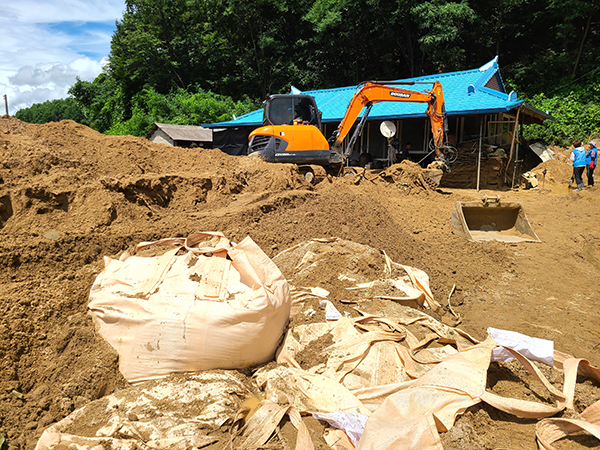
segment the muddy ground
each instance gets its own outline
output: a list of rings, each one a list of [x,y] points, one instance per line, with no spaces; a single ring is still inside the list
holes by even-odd
[[[586,359],[600,367],[600,225],[600,186],[575,192],[567,187],[571,173],[566,151],[558,151],[556,159],[536,167],[540,181],[546,168],[545,180],[538,190],[480,191],[442,188],[435,190],[418,181],[417,169],[401,183],[368,174],[366,181],[351,177],[326,180],[315,186],[308,185],[292,165],[271,165],[246,157],[231,157],[217,150],[185,149],[150,143],[142,138],[105,136],[71,121],[33,126],[5,116],[0,123],[0,433],[14,447],[32,449],[45,428],[91,401],[129,385],[118,372],[118,355],[97,335],[86,309],[89,289],[103,266],[103,255],[117,257],[125,250],[133,251],[138,242],[185,235],[198,231],[221,231],[235,243],[249,234],[270,257],[305,239],[335,236],[384,250],[394,261],[427,271],[436,301],[446,306],[452,287],[451,308],[461,316],[460,328],[483,340],[488,326],[508,329],[555,341],[555,349]],[[542,243],[472,243],[452,233],[450,218],[455,202],[481,198],[484,193],[521,203]],[[535,421],[517,419],[482,405],[470,408],[458,421],[455,431],[443,438],[446,449],[535,448]],[[507,395],[524,389],[528,375],[496,364],[491,372],[490,388]],[[582,409],[600,398],[599,383],[580,379],[577,407]],[[577,436],[555,445],[563,449],[591,448],[598,443]],[[445,309],[436,312],[439,319],[453,326],[456,319]],[[327,288],[327,280],[315,280],[313,285]]]

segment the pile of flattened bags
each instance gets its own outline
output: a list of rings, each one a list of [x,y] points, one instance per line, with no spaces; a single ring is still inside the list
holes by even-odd
[[[324,426],[322,440],[335,449],[443,449],[439,433],[451,430],[457,417],[479,401],[519,417],[539,419],[536,436],[539,449],[552,449],[552,443],[571,433],[584,431],[600,439],[600,401],[593,404],[575,418],[550,418],[564,410],[573,410],[577,374],[600,380],[600,371],[586,361],[555,351],[552,342],[492,328],[483,343],[458,328],[447,326],[426,313],[440,307],[431,293],[426,272],[394,262],[381,250],[339,239],[313,239],[283,251],[272,260],[248,237],[238,244],[231,243],[222,233],[214,232],[139,244],[136,256],[124,254],[117,260],[105,258],[105,268],[91,287],[89,309],[99,333],[119,354],[119,369],[132,386],[90,403],[45,430],[36,449],[193,449],[214,445],[233,448],[258,448],[272,444],[282,421],[289,421],[296,429],[294,446],[298,449],[316,448],[306,421],[318,419]],[[500,397],[485,388],[490,361],[507,361],[515,358],[548,392],[553,404]],[[564,372],[562,391],[549,382],[536,364],[546,364]]]

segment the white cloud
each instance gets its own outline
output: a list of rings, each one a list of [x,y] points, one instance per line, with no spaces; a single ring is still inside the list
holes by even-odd
[[[33,87],[54,86],[63,86],[72,85],[78,76],[82,79],[90,81],[94,79],[97,74],[101,72],[102,68],[101,62],[85,57],[73,61],[66,65],[59,63],[51,65],[45,64],[37,64],[36,67],[28,66],[21,67],[15,75],[8,77],[10,84],[17,86],[29,86]]]
[[[74,83],[77,77],[91,82],[100,72],[110,50],[110,42],[116,21],[121,19],[125,8],[124,0],[14,0],[9,6],[3,1],[0,7],[0,95],[5,93],[9,96],[10,114],[14,114],[17,109],[30,106],[35,103],[67,97],[67,91]]]
[[[34,89],[22,89],[11,86],[0,84],[0,92],[7,95],[8,103],[8,110],[10,115],[14,115],[19,109],[24,108],[36,103],[41,103],[61,98],[66,98],[68,95],[68,87],[41,87]],[[0,109],[0,114],[5,114],[5,106],[3,100]]]
[[[0,15],[16,17],[20,23],[30,23],[34,24],[43,23],[52,23],[68,21],[81,21],[85,22],[92,21],[101,22],[113,20],[121,17],[125,7],[124,0],[19,0],[0,6]]]

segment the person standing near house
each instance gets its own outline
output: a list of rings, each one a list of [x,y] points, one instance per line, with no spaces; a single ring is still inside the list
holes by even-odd
[[[590,148],[586,154],[586,172],[588,183],[590,187],[594,186],[594,180],[593,176],[594,170],[597,164],[598,154],[595,141],[590,141],[589,144]]]
[[[371,154],[367,152],[364,152],[359,155],[359,166],[365,168],[371,168],[371,164],[373,163],[373,158]]]
[[[405,146],[403,148],[401,152],[400,162],[401,161],[410,159],[409,158],[409,154],[412,147],[411,142],[407,142]]]
[[[576,140],[573,144],[574,148],[571,153],[570,158],[573,163],[573,172],[577,186],[575,190],[579,191],[583,190],[584,185],[582,176],[585,168],[586,168],[586,151],[582,144],[582,140]]]

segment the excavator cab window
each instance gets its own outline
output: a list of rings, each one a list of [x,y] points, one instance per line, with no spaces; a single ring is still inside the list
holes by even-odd
[[[313,97],[306,95],[272,95],[267,100],[264,112],[263,124],[268,125],[292,125],[295,121],[299,121],[304,124],[314,125],[320,128],[320,115]]]

